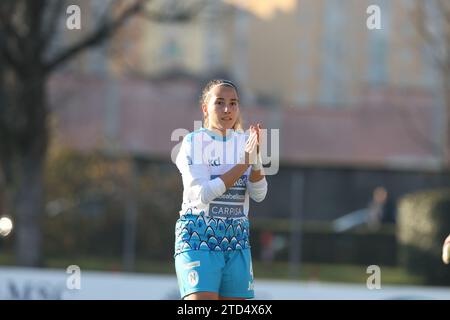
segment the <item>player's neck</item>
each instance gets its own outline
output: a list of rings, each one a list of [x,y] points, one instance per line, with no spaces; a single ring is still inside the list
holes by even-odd
[[[208,130],[209,130],[223,137],[225,137],[227,134],[227,130],[233,130],[231,129],[221,129],[210,126],[209,125]]]

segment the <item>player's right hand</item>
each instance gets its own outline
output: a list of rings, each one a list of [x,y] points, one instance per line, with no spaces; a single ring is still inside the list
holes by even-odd
[[[246,143],[245,148],[245,152],[246,164],[251,164],[255,163],[257,154],[258,140],[258,134],[255,126],[251,125],[250,128],[250,135]]]

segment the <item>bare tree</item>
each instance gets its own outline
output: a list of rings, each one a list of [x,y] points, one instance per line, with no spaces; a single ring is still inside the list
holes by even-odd
[[[1,0],[0,6],[0,192],[2,185],[6,192],[7,207],[14,213],[16,224],[16,258],[18,264],[26,266],[37,266],[41,264],[41,218],[43,210],[43,182],[44,166],[50,134],[48,124],[50,110],[47,101],[47,79],[57,68],[85,50],[99,45],[116,33],[129,20],[139,14],[153,20],[170,22],[187,20],[195,13],[192,7],[186,6],[180,9],[173,0],[171,6],[157,4],[163,2],[156,0],[100,1],[106,8],[96,25],[79,40],[63,48],[54,47],[55,36],[62,31],[61,17],[65,17],[69,3],[64,0]],[[154,10],[148,9],[150,1],[156,3]]]
[[[426,49],[432,60],[442,82],[442,95],[445,105],[442,114],[444,124],[440,139],[441,153],[443,168],[450,168],[450,2],[447,0],[416,0],[412,9],[413,18],[417,31],[424,42]]]

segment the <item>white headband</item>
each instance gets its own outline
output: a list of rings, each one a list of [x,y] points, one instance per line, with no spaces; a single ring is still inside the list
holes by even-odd
[[[224,83],[219,83],[211,87],[209,90],[210,91],[215,88],[222,85],[228,86],[234,88],[237,92],[237,89],[234,84],[227,82],[222,82]]]

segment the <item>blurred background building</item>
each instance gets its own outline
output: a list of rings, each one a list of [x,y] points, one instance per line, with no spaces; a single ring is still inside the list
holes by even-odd
[[[294,276],[299,262],[374,264],[396,266],[398,262],[397,212],[399,199],[414,191],[450,187],[448,121],[450,102],[445,88],[448,70],[437,64],[436,55],[442,47],[433,47],[419,30],[423,23],[440,37],[448,31],[449,23],[445,22],[437,0],[266,0],[185,0],[149,0],[146,9],[100,46],[82,52],[53,72],[48,81],[51,136],[47,162],[44,233],[44,255],[71,260],[83,256],[112,257],[123,255],[123,262],[109,265],[110,269],[137,271],[136,260],[169,261],[172,254],[173,229],[182,200],[182,180],[171,158],[172,150],[180,140],[173,141],[172,134],[178,128],[194,131],[194,122],[203,119],[198,100],[204,85],[212,78],[228,78],[238,85],[245,125],[258,121],[267,129],[279,129],[280,167],[276,175],[268,176],[269,192],[264,203],[252,203],[255,256],[272,261],[290,261]],[[62,29],[54,41],[53,51],[75,42],[100,21],[109,8],[105,0],[80,0],[83,30]],[[332,226],[348,221],[370,222],[369,211],[380,221],[354,234],[338,233]],[[381,29],[370,30],[366,24],[370,4],[381,8]],[[155,7],[169,16],[181,8],[188,10],[176,19],[157,19]],[[12,252],[12,241],[4,241],[5,252]],[[320,268],[313,268],[311,278],[320,274]]]
[[[57,114],[58,134],[61,143],[84,149],[104,147],[139,154],[151,160],[169,161],[170,153],[176,142],[170,141],[172,131],[179,127],[193,130],[193,121],[202,119],[198,99],[204,82],[215,76],[230,78],[238,83],[243,100],[242,106],[246,122],[260,121],[268,128],[280,128],[280,174],[269,178],[273,187],[264,205],[254,207],[258,215],[290,216],[290,205],[280,186],[288,182],[294,171],[301,172],[305,180],[303,213],[308,220],[332,219],[365,205],[378,185],[384,185],[394,199],[411,190],[448,184],[448,175],[441,175],[444,106],[439,94],[440,75],[415,25],[412,1],[375,1],[381,9],[381,30],[368,30],[366,8],[374,1],[286,1],[272,1],[266,5],[250,1],[244,6],[238,1],[211,1],[199,11],[195,18],[185,23],[160,23],[136,20],[129,24],[107,45],[81,55],[53,77],[51,89]],[[58,96],[72,95],[61,108]],[[95,12],[96,1],[86,7]]]

